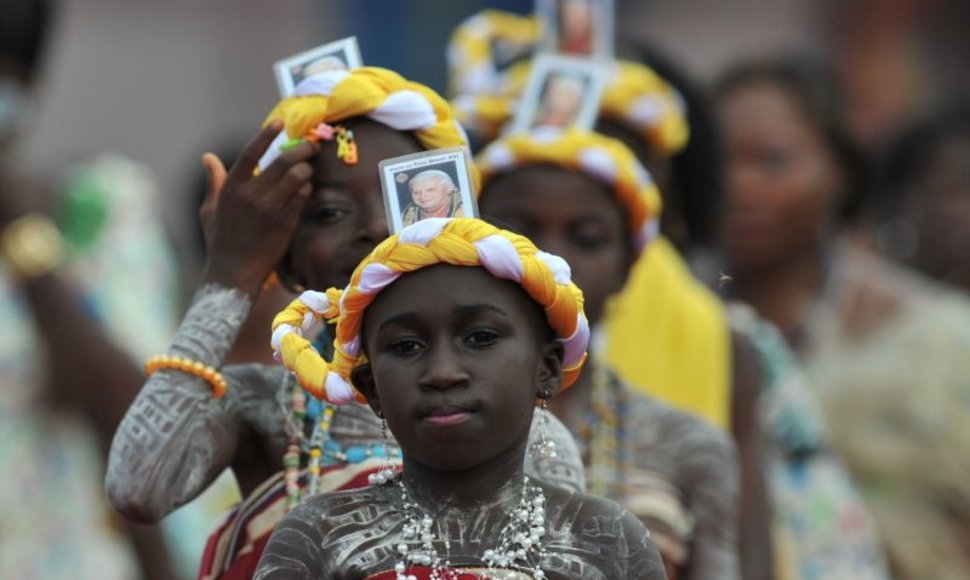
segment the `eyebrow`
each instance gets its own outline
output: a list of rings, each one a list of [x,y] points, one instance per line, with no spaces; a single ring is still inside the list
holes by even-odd
[[[480,304],[458,305],[454,307],[453,312],[460,317],[465,318],[474,316],[489,312],[497,314],[509,318],[509,314],[503,309],[491,304],[481,303]],[[390,326],[395,325],[405,326],[420,323],[423,317],[419,314],[415,312],[406,312],[391,317],[382,322],[377,329],[377,333]]]

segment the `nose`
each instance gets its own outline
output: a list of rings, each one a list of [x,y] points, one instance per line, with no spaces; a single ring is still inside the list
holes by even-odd
[[[437,341],[429,346],[429,351],[426,357],[426,365],[420,379],[420,386],[425,389],[444,390],[461,387],[467,385],[469,381],[469,376],[461,363],[460,356],[455,346],[449,341]]]
[[[358,230],[356,237],[358,241],[367,245],[373,247],[388,237],[389,233],[387,221],[383,206],[382,204],[380,208],[368,208],[361,213],[361,217],[357,225]]]

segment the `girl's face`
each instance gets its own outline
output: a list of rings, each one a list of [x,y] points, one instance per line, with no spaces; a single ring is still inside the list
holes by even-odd
[[[633,259],[625,214],[608,187],[582,174],[554,166],[543,165],[518,169],[496,177],[484,188],[479,202],[482,214],[492,216],[529,238],[542,250],[561,256],[570,264],[573,280],[584,293],[586,313],[592,325],[599,320],[607,299],[622,288]]]
[[[354,382],[365,394],[378,414],[382,414],[408,460],[440,471],[459,471],[524,452],[532,420],[535,397],[551,395],[561,385],[561,347],[547,337],[548,327],[542,311],[516,283],[494,278],[481,268],[438,265],[402,276],[378,296],[365,313],[363,325],[364,346],[370,364],[355,371]]]
[[[346,286],[357,264],[381,241],[389,235],[377,163],[384,159],[423,151],[421,145],[413,135],[397,131],[370,120],[356,119],[342,124],[353,131],[359,157],[357,165],[346,165],[336,157],[336,142],[324,142],[316,159],[313,180],[314,191],[304,207],[300,223],[281,267],[282,279],[289,283],[315,289]]]
[[[776,264],[819,244],[834,220],[836,203],[842,188],[836,163],[823,138],[801,111],[791,95],[784,89],[767,81],[735,88],[722,97],[719,105],[725,140],[727,159],[727,187],[723,226],[724,246],[729,262],[738,267],[761,267]]]

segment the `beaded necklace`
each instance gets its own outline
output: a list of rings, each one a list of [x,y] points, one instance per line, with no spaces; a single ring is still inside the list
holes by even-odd
[[[546,532],[545,525],[545,496],[541,489],[525,475],[522,493],[516,507],[509,516],[509,522],[501,529],[496,547],[485,551],[481,559],[487,567],[488,578],[499,580],[503,577],[501,568],[518,568],[535,580],[546,580],[545,575],[540,565],[546,553],[541,541]],[[388,482],[399,490],[406,522],[403,528],[401,541],[395,546],[400,558],[395,565],[396,580],[416,580],[416,576],[408,573],[411,566],[430,566],[432,570],[430,580],[457,580],[459,574],[452,569],[447,553],[451,548],[447,538],[442,539],[447,555],[443,561],[434,545],[438,539],[433,530],[434,521],[410,496],[398,475]]]
[[[594,367],[590,412],[588,413],[586,423],[577,430],[581,440],[585,442],[589,451],[589,494],[615,499],[627,493],[627,478],[630,466],[627,442],[628,438],[627,417],[629,396],[627,392],[616,378],[600,367]]]
[[[372,445],[354,445],[343,448],[339,442],[331,438],[330,432],[337,407],[309,396],[295,380],[290,388],[288,425],[289,441],[283,460],[287,512],[299,504],[302,499],[320,493],[321,466],[345,463],[360,463],[372,458],[401,460],[401,449],[397,445],[379,443]],[[306,454],[308,476],[306,488],[302,492],[299,483],[301,459]],[[309,438],[305,432],[308,422],[312,426]],[[291,380],[289,373],[285,380]]]

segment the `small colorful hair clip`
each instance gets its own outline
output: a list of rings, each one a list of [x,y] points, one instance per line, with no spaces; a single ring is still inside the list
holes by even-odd
[[[337,152],[337,156],[341,161],[347,165],[356,165],[358,162],[358,154],[357,145],[354,139],[353,131],[338,126],[336,130]]]
[[[329,141],[333,140],[335,131],[334,127],[326,123],[320,123],[310,134],[310,139],[315,137],[314,141],[324,140],[325,141]]]

